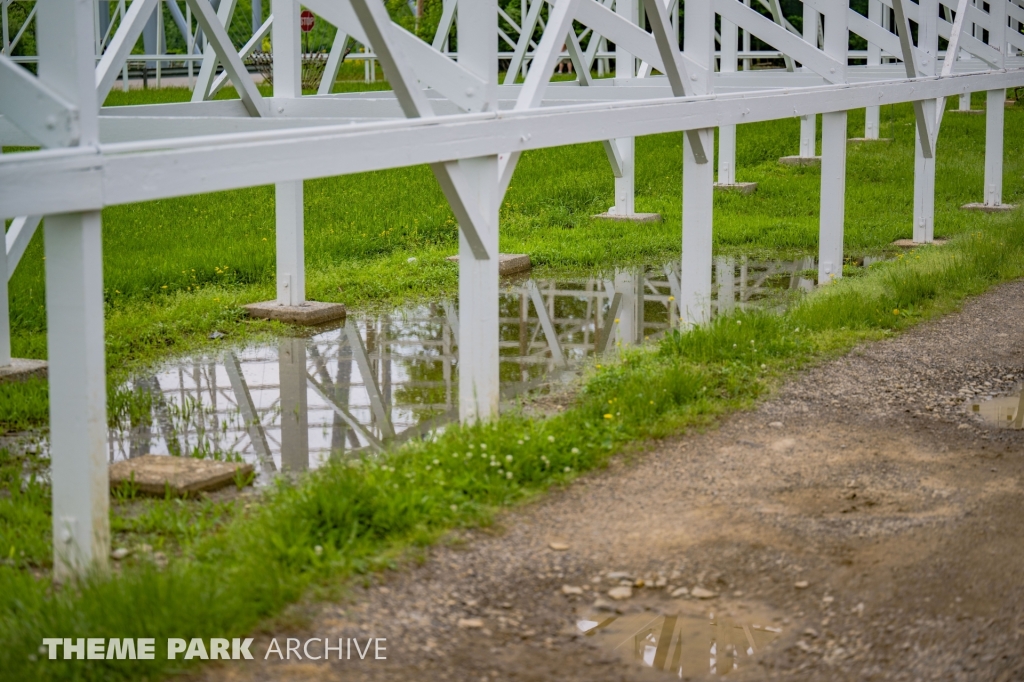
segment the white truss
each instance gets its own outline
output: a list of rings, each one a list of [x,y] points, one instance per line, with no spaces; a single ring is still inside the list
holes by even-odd
[[[878,106],[912,101],[918,122],[914,223],[915,241],[932,241],[936,144],[946,97],[989,92],[985,204],[1001,204],[1004,89],[1024,86],[1024,0],[870,0],[867,18],[839,0],[805,0],[803,36],[786,23],[777,0],[758,0],[770,17],[740,0],[688,0],[682,28],[686,51],[680,52],[675,0],[524,0],[521,27],[500,11],[496,0],[446,0],[440,29],[430,45],[391,22],[380,0],[306,0],[302,3],[339,28],[322,94],[302,97],[299,76],[298,1],[273,0],[273,16],[239,52],[226,35],[235,2],[223,0],[217,13],[208,0],[186,0],[207,40],[193,103],[99,108],[158,0],[121,1],[117,32],[100,37],[92,0],[38,0],[32,8],[38,40],[38,78],[11,60],[6,20],[0,64],[0,144],[44,147],[40,151],[0,156],[0,216],[17,220],[8,236],[3,285],[41,215],[45,214],[55,552],[58,576],[104,560],[108,545],[100,213],[107,206],[275,183],[277,187],[278,301],[288,305],[304,301],[302,180],[429,163],[460,226],[460,336],[475,340],[461,349],[459,410],[464,420],[496,415],[498,396],[498,209],[522,151],[597,141],[604,142],[616,181],[615,214],[632,215],[633,137],[684,130],[682,257],[677,299],[683,324],[700,323],[709,317],[712,283],[711,249],[714,128],[723,130],[719,179],[735,182],[735,125],[802,116],[801,156],[814,156],[815,116],[823,115],[819,282],[841,276],[845,182],[846,111],[868,108],[866,137],[878,137]],[[393,88],[390,92],[328,94],[346,37],[367,45]],[[262,97],[241,62],[269,30],[275,47],[274,96]],[[771,46],[784,61],[784,69],[748,71],[751,34]],[[567,57],[575,65],[577,81],[549,83],[555,64]],[[239,101],[206,101],[228,80],[239,90]],[[850,32],[868,39],[867,53],[850,55]],[[511,64],[503,85],[498,82],[499,42]],[[606,70],[615,58],[616,79],[593,79],[591,65]],[[0,323],[0,351],[9,362],[8,326]],[[458,35],[458,55],[447,51],[451,30]],[[868,65],[850,65],[851,56],[866,56]],[[940,36],[951,46],[943,55],[938,49]],[[517,36],[499,30],[499,16]],[[916,44],[908,28],[911,20],[918,26]]]

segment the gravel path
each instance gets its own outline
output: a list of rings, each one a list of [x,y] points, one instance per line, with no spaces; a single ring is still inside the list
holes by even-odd
[[[921,326],[896,339],[868,345],[796,377],[753,411],[730,416],[714,431],[667,440],[528,506],[506,513],[491,530],[465,533],[430,551],[421,565],[374,578],[340,602],[308,608],[303,626],[273,633],[284,649],[285,637],[387,638],[387,661],[256,661],[207,667],[197,675],[203,679],[288,680],[599,680],[668,679],[633,660],[635,654],[688,679],[726,671],[740,679],[847,680],[1024,680],[1024,508],[1022,494],[1024,432],[988,428],[966,406],[975,397],[1008,393],[1024,378],[1024,282],[1014,282],[972,301],[958,314]],[[752,636],[749,655],[726,631]],[[579,620],[603,624],[596,636],[584,636]],[[614,601],[608,590],[629,585],[632,596]],[[265,652],[271,635],[262,635],[252,649]]]

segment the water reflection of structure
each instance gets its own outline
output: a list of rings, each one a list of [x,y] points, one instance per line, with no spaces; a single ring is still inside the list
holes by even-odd
[[[458,361],[460,344],[473,341],[461,338],[458,311],[451,302],[401,309],[392,314],[350,320],[306,338],[285,338],[273,345],[226,351],[218,358],[191,359],[135,381],[133,386],[153,394],[151,418],[110,435],[111,458],[115,460],[151,452],[213,457],[238,454],[253,464],[264,477],[282,469],[301,470],[318,466],[328,458],[420,437],[458,418]],[[679,324],[679,277],[672,265],[657,269],[619,270],[612,277],[577,280],[529,280],[506,287],[499,297],[499,369],[502,397],[506,399],[560,378],[587,356],[639,343]],[[780,292],[812,286],[802,272],[814,268],[814,258],[782,262],[754,262],[744,258],[718,258],[715,263],[716,299],[713,307],[723,312],[739,307],[777,304]]]
[[[708,674],[722,676],[749,665],[751,658],[780,634],[780,629],[771,626],[692,614],[660,615],[647,612],[622,616],[597,616],[577,622],[577,629],[588,637],[592,637],[599,646],[627,660],[635,661],[648,668],[668,673],[678,678],[702,677]]]

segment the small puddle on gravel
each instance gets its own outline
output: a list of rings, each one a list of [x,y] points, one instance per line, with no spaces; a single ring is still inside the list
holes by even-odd
[[[712,610],[703,612],[686,611],[666,616],[648,612],[620,615],[595,613],[577,620],[576,628],[598,647],[628,661],[637,663],[645,668],[682,678],[726,675],[751,665],[755,655],[782,633],[769,615],[749,613],[728,615]]]
[[[110,462],[148,454],[177,454],[219,459],[240,458],[253,465],[262,484],[282,470],[299,471],[318,467],[329,458],[357,456],[440,430],[458,417],[459,314],[456,301],[440,301],[401,308],[384,314],[351,313],[343,323],[322,327],[303,338],[282,338],[271,343],[247,347],[225,345],[223,351],[169,361],[123,386],[152,397],[148,413],[125,415],[109,434]],[[653,339],[678,325],[679,274],[677,261],[663,266],[621,269],[591,278],[523,278],[503,280],[498,302],[500,383],[503,400],[569,378],[586,357]],[[745,257],[718,257],[714,259],[712,311],[716,314],[751,307],[780,311],[793,296],[813,288],[814,257],[785,261],[759,261]],[[878,259],[865,258],[856,265],[865,266]]]
[[[1024,428],[1024,386],[1010,395],[989,398],[972,402],[970,406],[971,412],[981,417],[988,423],[1001,428],[1019,429]]]

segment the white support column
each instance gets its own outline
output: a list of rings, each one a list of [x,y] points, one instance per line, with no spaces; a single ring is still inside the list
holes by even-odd
[[[927,151],[922,143],[920,126],[916,126],[915,143],[915,185],[913,225],[913,241],[920,243],[931,243],[934,238],[935,151],[935,145],[930,143]],[[920,76],[932,76],[937,73],[938,55],[938,0],[920,0],[919,8],[918,39],[917,45],[920,55],[917,66]],[[935,122],[937,106],[936,100],[926,100],[922,102],[926,120]]]
[[[304,194],[302,181],[294,181],[275,184],[276,220],[277,303],[284,306],[298,306],[305,302],[304,245]],[[301,98],[301,65],[300,4],[295,0],[272,0],[272,10],[274,21],[272,28],[274,87],[274,98]]]
[[[1002,89],[987,91],[986,114],[986,142],[984,184],[984,205],[990,207],[998,207],[1002,206],[1004,118],[1006,91]]]
[[[614,140],[621,157],[621,175],[614,177],[614,206],[609,209],[609,214],[620,216],[631,216],[635,214],[635,138],[619,138]],[[636,60],[634,55],[625,50],[623,46],[616,44],[616,55],[615,82],[623,84],[636,76]],[[635,24],[638,19],[638,0],[616,0],[616,13]]]
[[[871,106],[865,108],[865,122],[864,139],[869,140],[879,140],[880,116],[880,106]],[[873,23],[880,25],[883,6],[880,0],[868,0],[868,19]],[[869,41],[867,48],[867,66],[877,66],[881,64],[881,47]]]
[[[475,230],[489,258],[478,259],[463,228],[459,234],[459,339],[468,343],[459,345],[459,411],[462,422],[486,420],[497,416],[499,399],[499,325],[498,316],[499,255],[498,223],[500,202],[498,156],[486,156],[459,161],[470,190],[471,199],[476,200],[483,223],[469,228]],[[497,22],[497,0],[474,0],[460,3],[457,14],[458,64],[485,81],[486,85],[482,97],[490,110],[497,107],[497,42],[494,38],[494,28]]]
[[[712,283],[712,240],[714,173],[713,156],[710,152],[702,164],[696,156],[689,135],[683,135],[682,248],[679,309],[683,326],[706,323],[710,318]],[[714,67],[714,33],[715,13],[711,3],[701,2],[687,8],[684,18],[686,56],[703,70],[692,75],[704,79],[703,83],[695,81],[701,91],[713,93],[711,77]],[[704,150],[712,150],[714,143],[714,128],[696,131]]]
[[[822,147],[819,244],[818,283],[823,284],[842,276],[845,209],[845,197],[847,112],[823,113],[822,120]]]
[[[54,578],[59,581],[91,570],[105,570],[109,553],[109,486],[107,469],[106,396],[101,220],[99,211],[47,216],[45,223],[46,278],[50,412],[50,450],[53,506]],[[98,133],[92,2],[88,0],[42,0],[38,3],[37,32],[39,55],[39,78],[45,85],[79,107],[80,145],[98,144]]]
[[[845,208],[846,151],[847,145],[847,111],[822,113],[822,149],[821,166],[818,283],[823,284],[842,276]],[[831,13],[825,15],[825,27],[822,49],[841,64],[842,80],[846,81],[846,69],[848,62],[848,38],[847,17],[845,3],[833,3]]]
[[[799,157],[805,159],[817,157],[816,148],[817,116],[813,114],[801,117]],[[818,34],[819,14],[807,3],[803,3],[803,24],[802,31],[804,40],[814,46],[818,48]],[[806,64],[802,70],[807,71]]]
[[[8,261],[5,243],[4,250],[0,257],[0,368],[10,367],[12,363],[12,352],[10,334],[9,297],[8,286]]]
[[[736,159],[736,125],[728,125],[719,127],[718,170],[718,185],[732,185],[736,183],[735,165]],[[721,44],[720,57],[720,73],[732,73],[737,71],[738,33],[737,26],[723,18],[720,25]]]

